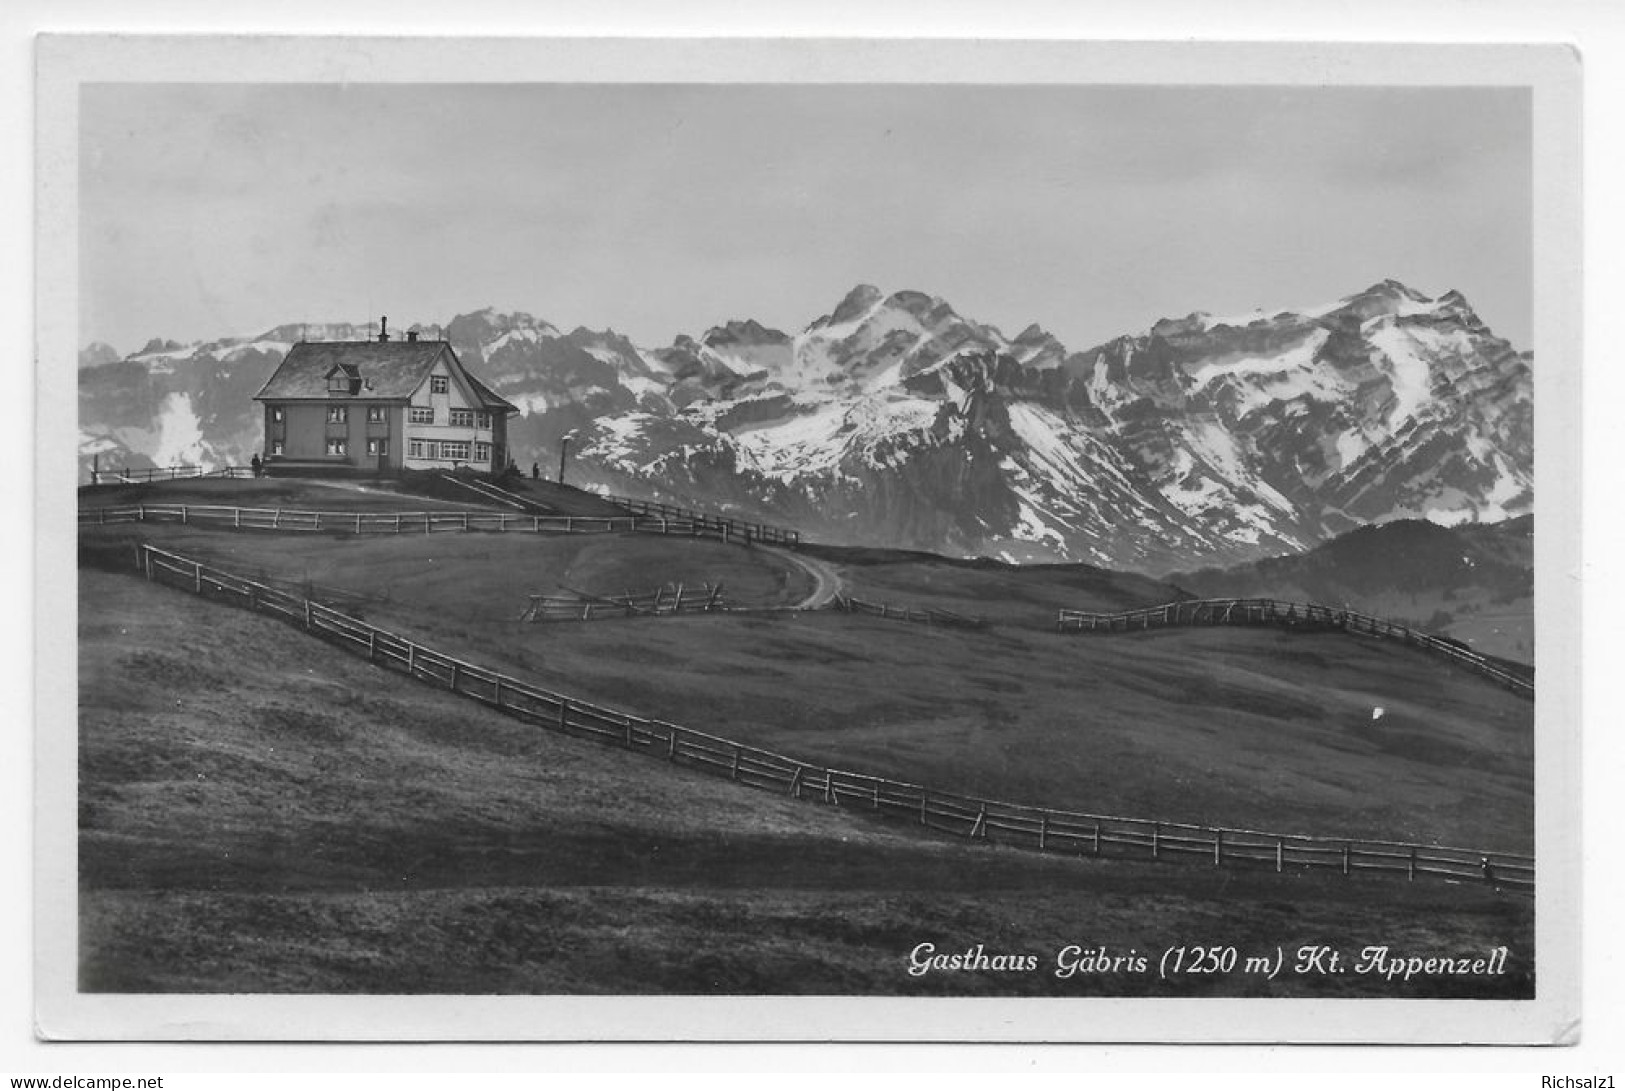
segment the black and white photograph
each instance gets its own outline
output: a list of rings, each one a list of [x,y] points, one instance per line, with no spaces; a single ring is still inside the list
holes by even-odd
[[[63,119],[40,167],[68,244],[61,295],[42,294],[41,368],[66,395],[41,488],[62,516],[52,553],[65,585],[40,601],[72,651],[40,777],[65,786],[40,882],[73,895],[45,948],[60,1025],[126,1036],[260,1037],[232,1006],[263,1001],[308,1027],[326,1002],[391,998],[413,1014],[385,1036],[482,1037],[457,998],[557,1012],[516,1037],[1247,1039],[1554,1041],[1576,996],[1577,666],[1576,591],[1546,573],[1577,554],[1577,343],[1573,307],[1575,58],[1557,47],[1037,51],[1029,68],[974,42],[919,50],[844,47],[553,45],[539,53],[403,43],[130,40],[44,42],[41,122]],[[589,1023],[586,1016],[649,1000],[670,1022]],[[940,1001],[999,1001],[1004,1017],[968,1022]],[[218,1011],[213,1030],[152,1013]]]

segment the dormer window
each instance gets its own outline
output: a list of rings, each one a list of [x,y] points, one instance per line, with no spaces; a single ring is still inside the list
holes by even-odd
[[[326,375],[328,392],[332,394],[353,395],[359,393],[362,383],[358,368],[352,364],[337,364]]]
[[[448,377],[443,375],[433,375],[430,379],[430,389],[432,394],[446,394],[448,391]]]

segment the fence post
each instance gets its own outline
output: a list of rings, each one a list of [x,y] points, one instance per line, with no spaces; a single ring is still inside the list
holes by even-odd
[[[417,648],[415,644],[408,642],[407,647],[407,665],[409,675],[415,677],[416,665],[416,654]]]
[[[1283,871],[1284,865],[1284,839],[1277,839],[1276,866],[1275,870],[1279,873]]]
[[[1152,852],[1153,858],[1160,858],[1160,823],[1153,823],[1152,840]]]
[[[795,769],[790,787],[790,793],[795,799],[800,799],[800,788],[802,779],[803,769],[799,764]]]
[[[181,505],[181,520],[184,525],[188,523],[188,509],[186,505]]]
[[[923,826],[928,825],[928,792],[922,788],[920,803],[920,824]]]
[[[1215,830],[1214,845],[1214,856],[1213,861],[1215,867],[1220,866],[1222,859],[1222,855],[1223,829]]]
[[[450,689],[454,692],[458,691],[460,679],[460,664],[453,660],[450,683]]]
[[[377,630],[369,630],[368,657],[369,663],[374,662],[376,657]]]
[[[1351,873],[1351,846],[1346,844],[1343,848],[1342,857],[1342,870],[1345,877]]]
[[[741,747],[735,744],[730,775],[730,779],[737,781],[739,776],[741,757]]]
[[[1409,850],[1408,869],[1408,879],[1414,881],[1417,871],[1417,848],[1413,846]]]
[[[1040,825],[1038,839],[1038,851],[1042,852],[1046,851],[1047,843],[1047,814],[1040,814]]]
[[[201,563],[194,562],[195,593],[201,594],[203,589],[202,572],[202,567]]]
[[[676,725],[668,725],[668,752],[667,756],[669,761],[674,761],[677,755],[679,730]]]
[[[1097,821],[1093,826],[1092,839],[1092,854],[1099,856],[1101,849],[1101,830],[1100,825]]]
[[[561,733],[567,731],[568,727],[568,714],[570,702],[566,699],[560,699],[558,711],[558,728]]]
[[[833,778],[833,774],[832,770],[824,769],[825,783],[825,800],[826,804],[837,804],[838,800],[834,791]]]
[[[240,520],[241,514],[241,509],[233,506],[233,525],[234,529],[240,529],[241,524]]]
[[[313,620],[312,605],[311,601],[307,598],[304,603],[304,616],[305,626],[307,630],[313,629]]]

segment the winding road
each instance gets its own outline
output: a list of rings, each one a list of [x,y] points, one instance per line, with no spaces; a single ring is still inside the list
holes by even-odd
[[[803,569],[814,581],[814,587],[811,593],[801,601],[790,606],[793,610],[815,610],[830,604],[843,589],[844,583],[836,570],[825,561],[783,548],[758,544],[755,548],[774,554]]]

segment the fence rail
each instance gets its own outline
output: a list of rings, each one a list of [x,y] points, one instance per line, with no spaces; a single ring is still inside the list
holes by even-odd
[[[1064,609],[1058,611],[1057,628],[1058,632],[1117,633],[1181,626],[1260,625],[1340,631],[1399,642],[1457,662],[1523,696],[1534,697],[1534,681],[1509,669],[1505,664],[1476,653],[1462,645],[1391,621],[1340,608],[1259,598],[1186,600],[1114,614],[1103,614]]]
[[[754,787],[901,819],[946,834],[1043,852],[1071,855],[1202,861],[1212,864],[1341,871],[1344,875],[1386,874],[1488,884],[1515,891],[1533,890],[1535,861],[1528,855],[1425,844],[1298,835],[1055,810],[947,792],[912,783],[810,763],[661,720],[648,719],[558,693],[422,645],[321,604],[141,542],[134,550],[138,568],[148,579],[270,615],[331,642],[372,663],[445,688],[533,724],[571,736],[588,737]]]
[[[91,485],[116,484],[133,484],[201,478],[251,478],[255,476],[252,468],[245,466],[229,466],[211,470],[196,466],[156,467],[140,469],[91,470]]]
[[[800,543],[799,531],[769,525],[720,517],[677,506],[657,502],[637,500],[606,494],[593,495],[638,517],[645,518],[667,518],[695,523],[716,534],[737,537],[748,537],[752,540],[776,545],[795,545]]]
[[[138,522],[176,523],[236,529],[353,534],[386,534],[488,531],[492,532],[600,534],[629,532],[689,537],[708,537],[747,545],[761,540],[744,531],[728,532],[699,522],[664,517],[535,515],[501,512],[464,511],[368,512],[333,510],[302,510],[205,505],[145,504],[129,507],[95,507],[79,509],[78,520],[81,525],[109,525]]]
[[[518,620],[533,622],[560,621],[586,621],[615,618],[671,616],[684,613],[728,611],[729,606],[722,598],[722,584],[702,584],[698,589],[679,583],[639,594],[629,592],[620,596],[600,596],[565,588],[566,595],[529,594],[527,607]]]

